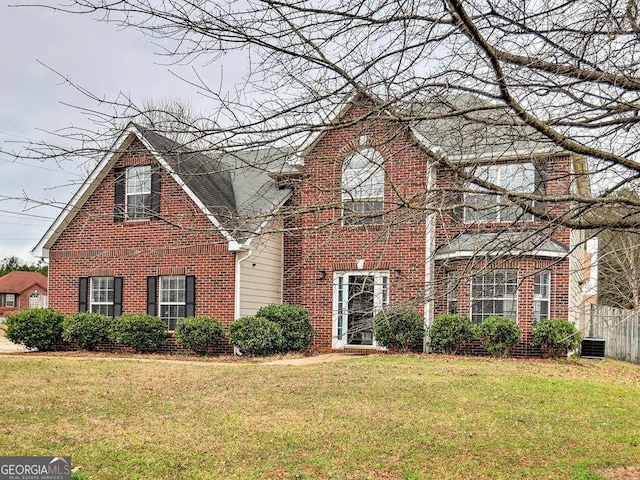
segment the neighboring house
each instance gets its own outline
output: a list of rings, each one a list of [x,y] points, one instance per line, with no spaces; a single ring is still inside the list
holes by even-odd
[[[63,312],[92,311],[116,316],[123,312],[144,312],[161,317],[172,331],[178,318],[194,315],[213,315],[226,324],[267,304],[285,301],[308,308],[316,331],[313,347],[318,350],[347,349],[362,351],[378,348],[371,327],[372,315],[385,305],[405,305],[422,313],[429,322],[437,313],[454,312],[470,316],[475,323],[492,314],[509,316],[520,324],[525,336],[516,353],[531,354],[529,343],[534,322],[551,317],[569,318],[580,297],[578,276],[569,274],[580,236],[560,226],[550,227],[504,197],[486,193],[446,165],[447,161],[509,190],[558,197],[578,188],[574,172],[584,170],[584,159],[560,151],[523,128],[489,126],[470,117],[421,122],[409,127],[389,121],[382,111],[377,113],[370,98],[356,95],[334,117],[331,128],[313,136],[299,152],[275,148],[211,157],[189,151],[154,132],[131,123],[92,173],[36,247],[49,261],[50,306]],[[540,212],[567,212],[569,203],[534,204]],[[438,166],[427,151],[436,151],[446,161]],[[446,107],[434,103],[429,110]]]
[[[40,273],[27,271],[14,271],[0,277],[0,316],[16,311],[32,308],[43,308],[47,306],[47,277]]]

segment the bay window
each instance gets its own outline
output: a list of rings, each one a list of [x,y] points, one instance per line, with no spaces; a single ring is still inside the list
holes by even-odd
[[[517,272],[514,270],[496,270],[474,275],[471,280],[471,319],[473,323],[480,323],[487,317],[496,315],[513,319],[515,321],[517,317],[518,304],[517,291],[518,286],[517,281]]]

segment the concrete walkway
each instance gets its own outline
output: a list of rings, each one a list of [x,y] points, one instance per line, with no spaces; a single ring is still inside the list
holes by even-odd
[[[352,355],[342,354],[322,354],[318,355],[300,358],[286,359],[260,363],[262,365],[306,365],[326,363],[356,358]]]
[[[0,353],[11,353],[26,352],[29,350],[24,346],[15,344],[10,341],[2,335],[0,335]]]
[[[275,365],[300,366],[327,363],[356,358],[358,356],[343,354],[320,354],[320,355],[298,358],[294,358],[284,359],[266,362],[231,362],[201,361],[181,359],[153,358],[137,358],[133,356],[121,357],[115,356],[111,357],[87,356],[35,356],[30,358],[47,359],[54,359],[84,361],[89,361],[93,360],[102,361],[130,361],[144,363],[158,363],[187,364],[205,366],[215,365],[220,366]],[[21,353],[29,351],[25,346],[14,344],[5,338],[0,336],[0,357],[3,353],[7,357],[11,357],[11,353]],[[17,356],[13,358],[29,358],[31,357]]]

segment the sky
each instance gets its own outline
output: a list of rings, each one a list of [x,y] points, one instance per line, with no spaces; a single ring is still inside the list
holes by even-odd
[[[189,76],[191,66],[167,66],[157,54],[160,50],[151,40],[135,30],[124,30],[86,15],[71,15],[34,7],[12,7],[13,0],[0,0],[0,116],[0,260],[13,255],[31,263],[37,260],[30,252],[83,181],[88,171],[72,161],[36,160],[18,160],[13,153],[25,153],[25,145],[30,141],[53,141],[60,144],[61,140],[49,134],[71,126],[96,130],[94,120],[80,109],[68,105],[73,105],[88,109],[104,108],[69,86],[65,77],[100,98],[115,99],[122,92],[139,104],[147,100],[170,98],[190,103],[199,109],[201,100],[194,88],[175,76]],[[213,78],[221,72],[214,67],[206,71]]]

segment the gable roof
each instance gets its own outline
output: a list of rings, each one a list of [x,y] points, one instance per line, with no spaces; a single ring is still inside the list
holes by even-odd
[[[20,294],[31,287],[37,284],[46,291],[48,282],[47,277],[38,272],[22,271],[14,271],[0,277],[0,293]]]
[[[292,149],[275,147],[226,153],[213,157],[184,148],[178,143],[142,126],[135,125],[143,137],[164,160],[197,198],[202,205],[216,218],[223,231],[228,233],[232,239],[242,243],[258,232],[260,225],[284,203],[290,194],[290,190],[280,188],[272,176],[273,172],[281,171],[292,154]]]
[[[119,136],[114,145],[96,166],[35,247],[34,252],[41,252],[41,256],[47,256],[48,251],[79,211],[119,158],[137,138],[159,163],[181,187],[226,239],[230,249],[236,250],[258,232],[263,223],[284,203],[290,194],[290,190],[280,188],[268,172],[282,169],[291,152],[290,149],[271,148],[223,154],[212,157],[189,149],[149,129],[131,122]]]
[[[427,101],[399,107],[398,114],[406,119],[411,131],[418,142],[428,149],[435,151],[451,160],[504,160],[528,155],[557,153],[563,150],[531,126],[525,124],[504,106],[492,103],[475,95],[464,93],[436,95]],[[309,135],[300,150],[300,159],[304,158],[331,128],[339,124],[341,120],[353,106],[367,104],[393,116],[385,102],[374,95],[356,92],[350,94],[342,104],[337,105],[325,120],[325,127]]]
[[[412,131],[423,144],[452,160],[479,160],[485,159],[498,160],[519,157],[533,154],[556,153],[564,150],[530,126],[525,124],[504,106],[492,103],[470,94],[437,96],[414,108],[418,121],[412,125]]]

